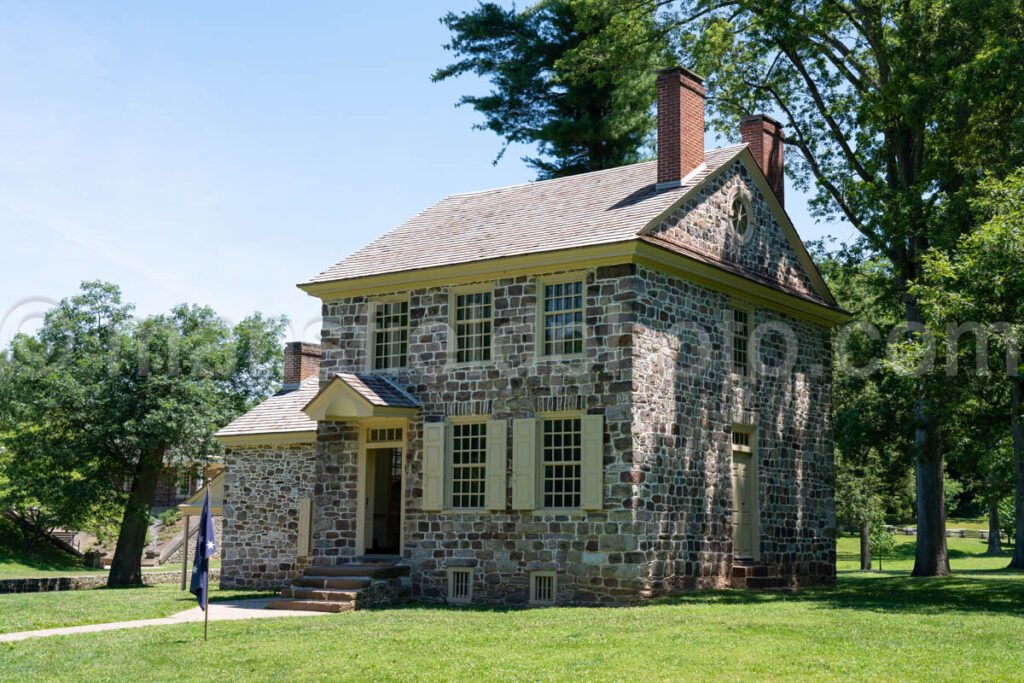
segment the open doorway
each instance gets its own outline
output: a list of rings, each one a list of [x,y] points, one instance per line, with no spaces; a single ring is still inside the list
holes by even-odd
[[[386,448],[369,448],[366,452],[366,510],[364,517],[366,526],[364,535],[366,552],[370,554],[400,554],[402,500],[402,481],[403,449],[395,447]]]

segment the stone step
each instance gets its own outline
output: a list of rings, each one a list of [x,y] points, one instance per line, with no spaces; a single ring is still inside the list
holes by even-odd
[[[775,589],[786,588],[788,584],[787,580],[783,577],[750,577],[746,579],[746,589]]]
[[[344,602],[313,600],[282,599],[271,600],[268,605],[268,609],[310,611],[336,613],[346,612],[354,609],[354,602]]]
[[[281,597],[308,600],[314,600],[340,602],[355,602],[359,591],[337,590],[327,590],[314,588],[298,587],[293,587],[285,589],[281,591]]]
[[[369,554],[358,557],[354,560],[355,564],[371,565],[376,566],[393,566],[402,563],[402,557],[395,555],[375,555]]]
[[[769,577],[773,577],[778,575],[778,571],[775,566],[761,565],[734,564],[732,567],[732,578]]]
[[[371,577],[363,576],[336,576],[336,577],[317,575],[305,575],[292,581],[293,587],[305,587],[323,589],[337,589],[341,590],[350,589],[356,590],[368,587],[372,581]]]
[[[307,567],[304,572],[304,576],[329,577],[345,577],[394,578],[408,575],[410,571],[409,565],[369,565],[361,563],[352,563],[333,566],[321,566]]]

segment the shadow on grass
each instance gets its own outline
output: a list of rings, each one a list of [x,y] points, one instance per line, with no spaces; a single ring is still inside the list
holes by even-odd
[[[811,589],[795,592],[722,591],[698,593],[659,600],[660,604],[673,603],[763,604],[775,602],[802,602],[826,608],[925,614],[965,613],[1024,616],[1024,575],[997,570],[975,570],[944,578],[912,578],[905,572],[889,572],[841,575],[837,587],[833,589]]]
[[[915,614],[978,614],[1024,616],[1024,574],[996,570],[973,570],[946,578],[912,578],[905,571],[879,572],[864,574],[851,572],[841,576],[837,587],[832,589],[818,588],[794,592],[775,591],[709,590],[658,599],[632,606],[640,609],[669,605],[767,605],[775,603],[803,603],[827,609],[844,609]],[[503,613],[542,608],[475,605],[457,606],[429,603],[410,603],[380,609],[400,611],[425,609],[456,614],[469,612]],[[570,609],[601,609],[602,606],[581,606]]]
[[[43,542],[32,552],[25,551],[23,538],[11,522],[0,515],[0,578],[18,578],[16,568],[23,568],[35,571],[54,572],[72,571],[81,573],[85,568],[81,559]]]

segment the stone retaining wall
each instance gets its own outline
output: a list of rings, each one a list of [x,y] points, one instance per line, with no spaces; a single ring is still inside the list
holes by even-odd
[[[66,577],[44,577],[0,580],[0,594],[41,592],[94,589],[106,587],[108,575],[104,573],[98,573],[94,575],[89,575]],[[171,571],[169,572],[143,572],[143,580],[146,585],[163,585],[180,583],[181,571]],[[220,569],[211,569],[210,574],[211,583],[219,579]]]

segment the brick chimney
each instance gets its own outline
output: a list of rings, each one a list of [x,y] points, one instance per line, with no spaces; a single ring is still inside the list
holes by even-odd
[[[656,83],[657,91],[657,151],[658,165],[657,188],[662,189],[680,186],[682,180],[704,162],[704,111],[705,89],[703,85],[703,78],[682,67],[674,67],[659,72]]]
[[[285,345],[284,354],[284,387],[294,387],[310,377],[319,375],[321,356],[321,346],[316,344],[301,342],[290,342]]]
[[[744,117],[740,125],[742,141],[747,144],[759,166],[766,177],[780,204],[784,204],[784,176],[783,169],[784,129],[779,122],[764,114]]]

